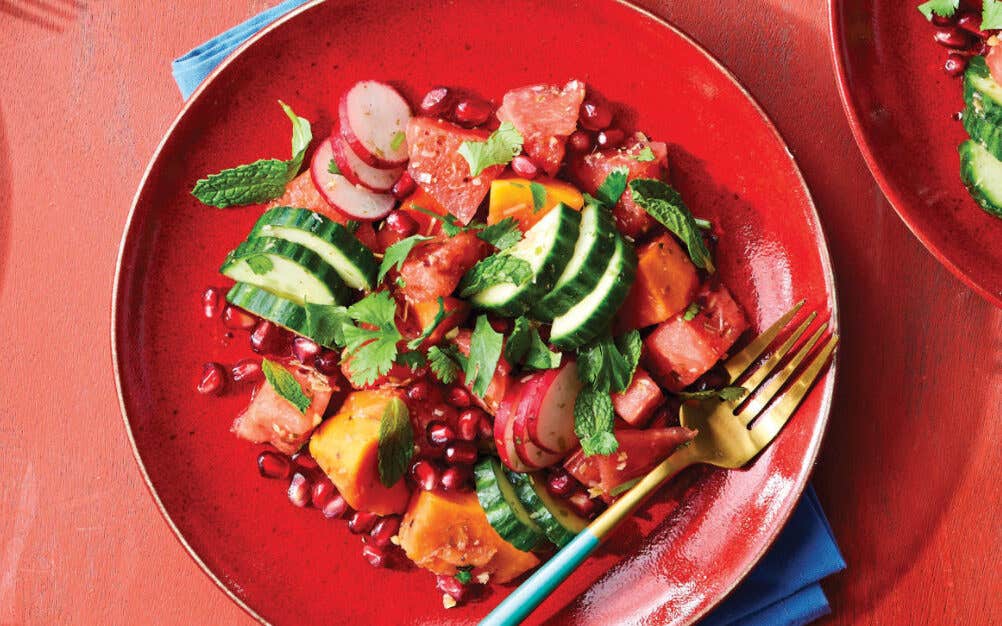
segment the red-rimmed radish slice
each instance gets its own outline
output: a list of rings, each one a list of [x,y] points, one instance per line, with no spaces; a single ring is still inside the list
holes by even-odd
[[[527,426],[527,415],[520,411],[513,420],[512,433],[517,455],[525,464],[537,469],[541,469],[559,463],[566,455],[546,451],[535,444],[529,436]]]
[[[313,157],[310,170],[313,183],[328,203],[338,210],[352,218],[368,221],[373,221],[384,218],[395,206],[395,198],[390,194],[378,194],[353,184],[343,175],[332,173],[329,166],[333,160],[336,164],[331,140],[327,139],[319,145]]]
[[[376,81],[359,81],[342,96],[339,106],[340,132],[354,153],[367,164],[380,168],[395,168],[407,162],[408,154],[405,132],[411,113],[408,103],[392,86]]]
[[[370,166],[363,161],[354,153],[341,136],[335,134],[330,138],[334,159],[342,175],[354,184],[359,185],[378,193],[389,192],[405,170],[402,166],[391,169],[381,169]]]
[[[496,413],[494,423],[494,438],[499,458],[506,467],[518,472],[529,472],[534,469],[520,458],[516,449],[513,430],[515,423],[515,416],[522,398],[518,385],[509,388]]]
[[[562,454],[568,452],[578,445],[578,439],[574,431],[574,405],[582,386],[578,378],[576,365],[572,360],[558,369],[536,373],[523,380],[524,393],[528,393],[527,400],[531,398],[532,404],[525,407],[527,431],[532,442],[547,452]]]

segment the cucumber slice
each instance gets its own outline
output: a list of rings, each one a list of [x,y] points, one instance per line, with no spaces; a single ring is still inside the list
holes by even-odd
[[[535,547],[542,538],[542,529],[531,517],[515,493],[512,485],[506,476],[499,460],[494,456],[482,460],[475,466],[474,474],[478,499],[490,523],[502,538],[519,550],[528,551]]]
[[[226,296],[227,302],[286,328],[300,335],[310,337],[307,333],[307,322],[305,309],[300,305],[255,286],[246,283],[238,282],[229,291]]]
[[[243,243],[228,255],[220,270],[225,275],[235,280],[259,287],[302,306],[306,302],[321,304],[344,304],[348,302],[351,292],[334,269],[314,252],[298,244],[271,237],[255,237]]]
[[[611,215],[606,209],[594,204],[589,204],[582,211],[578,238],[570,260],[550,292],[543,297],[532,309],[533,314],[538,320],[548,321],[565,312],[594,289],[601,277],[610,255],[614,249],[617,230]]]
[[[959,148],[961,163],[961,177],[972,197],[984,210],[998,217],[1002,217],[1002,162],[974,140],[968,140],[961,144]]]
[[[964,99],[967,107],[986,119],[995,123],[1002,123],[1002,86],[997,83],[990,74],[984,57],[976,55],[970,58],[968,66],[964,76]]]
[[[508,254],[527,261],[533,270],[533,279],[520,286],[509,283],[495,285],[473,295],[470,299],[473,305],[512,317],[523,314],[546,293],[550,291],[568,263],[573,252],[578,235],[580,216],[578,212],[562,203],[557,206],[526,232],[522,240],[503,254]]]
[[[550,340],[552,344],[563,350],[575,349],[590,341],[605,331],[624,300],[635,277],[637,260],[634,250],[622,237],[617,235],[615,251],[595,288],[568,311],[554,319],[551,328]]]
[[[333,267],[348,286],[355,289],[372,291],[375,287],[379,264],[374,256],[348,229],[318,213],[305,209],[290,207],[276,207],[265,212],[257,222],[248,239],[260,236],[269,236],[296,243],[311,250]]]
[[[973,140],[977,141],[998,159],[1002,160],[1002,125],[991,120],[975,112],[971,107],[966,107],[963,116],[963,126]]]
[[[559,548],[567,544],[588,525],[588,521],[582,518],[551,495],[547,490],[541,476],[534,474],[508,473],[518,497],[528,510],[531,518],[541,527],[546,538]]]

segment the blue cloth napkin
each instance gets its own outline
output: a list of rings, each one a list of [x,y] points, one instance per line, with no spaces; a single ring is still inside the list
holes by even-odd
[[[701,624],[705,626],[801,626],[830,613],[829,604],[819,584],[820,580],[846,567],[813,488],[809,486],[787,525],[769,551],[749,575]],[[195,48],[172,63],[173,76],[184,98],[188,97],[202,81],[226,56],[247,39],[286,12],[303,4],[309,0],[286,0],[273,8],[267,10]]]

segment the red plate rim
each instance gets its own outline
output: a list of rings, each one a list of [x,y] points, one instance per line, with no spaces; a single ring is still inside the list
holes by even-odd
[[[212,571],[188,542],[161,501],[140,455],[126,407],[121,374],[121,355],[119,351],[120,314],[123,309],[121,282],[124,258],[133,237],[132,227],[138,206],[149,179],[161,159],[165,145],[191,107],[208,87],[240,54],[280,26],[322,4],[326,0],[312,0],[281,16],[244,42],[211,71],[185,102],[154,151],[137,188],[125,223],[116,261],[111,307],[110,339],[116,390],[121,414],[131,449],[144,483],[160,513],[183,548],[208,578],[251,617],[262,624],[270,623],[237,595]],[[837,292],[827,241],[814,201],[796,159],[770,117],[755,97],[742,85],[728,68],[693,38],[663,18],[626,0],[606,0],[627,8],[669,30],[701,54],[721,72],[747,100],[786,152],[817,226],[816,246],[829,299],[829,329],[834,334],[839,334],[840,326]],[[790,517],[804,490],[828,426],[838,368],[838,349],[831,357],[830,370],[825,373],[818,415],[822,423],[805,452],[802,468],[796,480],[794,491],[797,495],[783,503],[773,525],[767,533],[763,548],[749,560],[738,576],[728,583],[718,597],[691,616],[690,623],[695,623],[716,607],[743,581],[772,545]]]

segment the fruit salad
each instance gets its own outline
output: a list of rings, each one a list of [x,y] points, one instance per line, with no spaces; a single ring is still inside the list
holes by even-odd
[[[290,502],[331,519],[347,519],[348,530],[362,536],[361,555],[376,568],[413,564],[435,575],[445,608],[480,597],[486,585],[511,583],[571,540],[595,515],[695,434],[678,424],[681,403],[738,392],[719,364],[749,325],[743,311],[716,273],[714,224],[695,216],[670,182],[667,144],[617,126],[614,107],[580,81],[513,88],[494,103],[453,88],[434,87],[415,106],[390,84],[368,79],[351,86],[333,109],[337,122],[332,135],[315,141],[310,122],[280,103],[292,126],[292,157],[264,159],[211,174],[195,184],[193,194],[206,205],[260,214],[252,228],[220,264],[228,286],[207,288],[202,301],[207,316],[246,336],[254,356],[232,364],[206,363],[198,389],[203,395],[245,394],[248,404],[229,426],[236,437],[255,445],[261,476],[286,481]]]

